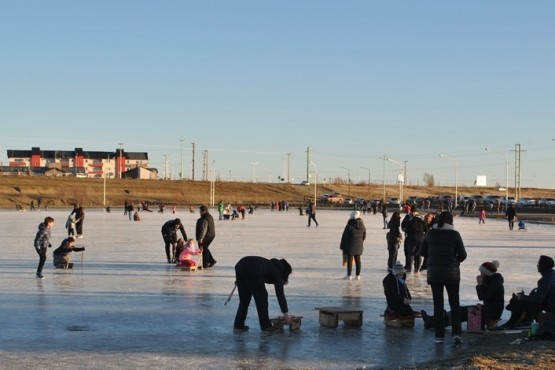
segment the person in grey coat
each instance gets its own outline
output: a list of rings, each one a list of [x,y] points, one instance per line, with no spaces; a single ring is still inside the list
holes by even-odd
[[[366,237],[366,231],[365,226],[359,211],[353,211],[342,235],[340,246],[343,253],[344,261],[346,258],[347,270],[347,274],[344,279],[352,280],[352,263],[354,258],[356,266],[356,279],[360,281],[361,263],[361,256],[363,253],[363,243]]]
[[[435,343],[439,344],[444,343],[444,297],[443,293],[445,288],[447,292],[452,315],[452,332],[454,343],[458,345],[461,343],[461,314],[459,298],[460,274],[460,263],[466,259],[467,255],[461,236],[453,227],[453,215],[449,212],[442,212],[438,218],[437,224],[427,233],[423,243],[421,253],[423,257],[427,257],[428,265],[427,282],[431,287],[433,296],[434,312],[434,325],[436,333]]]

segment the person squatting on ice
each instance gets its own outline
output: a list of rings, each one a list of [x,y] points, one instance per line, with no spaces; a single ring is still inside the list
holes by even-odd
[[[273,331],[277,330],[271,323],[268,312],[268,293],[264,284],[273,284],[275,289],[276,296],[282,313],[287,324],[291,324],[291,320],[288,314],[288,306],[284,291],[284,287],[288,282],[288,278],[292,272],[292,268],[288,262],[284,259],[279,260],[274,258],[270,260],[259,256],[247,256],[239,260],[235,266],[236,284],[240,300],[234,323],[234,331],[245,331],[249,329],[245,324],[249,306],[252,298],[254,298],[258,314],[260,328],[264,331]]]
[[[387,307],[384,313],[384,316],[414,316],[414,312],[410,304],[412,298],[406,283],[406,275],[404,267],[401,262],[397,261],[393,267],[391,272],[387,274],[383,281],[383,285],[387,303]]]
[[[54,264],[55,268],[62,269],[72,269],[74,264],[71,261],[71,252],[84,252],[86,247],[75,247],[75,240],[72,236],[62,241],[61,245],[53,252]]]
[[[444,321],[444,287],[447,291],[452,316],[452,334],[455,345],[461,344],[461,318],[459,298],[460,274],[460,263],[466,259],[467,255],[461,236],[453,227],[453,215],[449,212],[444,211],[439,216],[437,222],[427,234],[422,246],[422,255],[427,258],[427,281],[432,290],[434,309],[434,324],[436,337],[434,342],[440,344],[444,343],[445,330]]]
[[[214,258],[209,248],[216,236],[214,220],[207,207],[203,205],[200,208],[200,217],[197,221],[196,226],[196,237],[198,245],[202,252],[202,268],[212,268],[217,262]]]
[[[42,274],[42,270],[46,261],[47,255],[47,248],[51,248],[50,238],[51,236],[51,229],[54,225],[54,219],[51,217],[46,217],[43,222],[39,224],[38,229],[34,241],[34,247],[36,251],[39,256],[39,263],[37,268],[36,277],[39,279],[44,279],[44,276]]]
[[[480,275],[477,276],[476,292],[479,300],[484,301],[481,309],[482,321],[482,326],[481,330],[485,330],[491,324],[498,321],[501,317],[504,307],[504,279],[502,275],[497,272],[499,265],[498,261],[485,262],[479,266]],[[421,312],[425,329],[434,328],[434,318],[428,315],[423,309]],[[461,322],[468,321],[468,311],[476,306],[466,306],[461,308]],[[451,326],[452,318],[452,313],[444,310],[444,327]]]
[[[170,220],[163,224],[161,231],[165,245],[165,250],[167,259],[167,263],[175,263],[175,245],[177,242],[177,230],[181,230],[180,231],[182,235],[185,240],[188,240],[187,235],[180,219],[178,218]]]
[[[356,265],[356,279],[360,281],[361,265],[361,256],[363,252],[363,243],[366,237],[366,231],[365,226],[359,211],[353,211],[347,224],[342,235],[340,246],[343,256],[343,261],[346,261],[347,268],[347,272],[345,279],[351,280],[352,268],[353,258]]]

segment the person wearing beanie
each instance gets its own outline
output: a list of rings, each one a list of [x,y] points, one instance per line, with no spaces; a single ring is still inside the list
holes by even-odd
[[[268,312],[268,293],[264,284],[273,284],[278,302],[287,324],[292,323],[288,313],[288,306],[284,291],[284,285],[287,285],[289,276],[292,272],[292,266],[284,259],[268,259],[257,256],[247,256],[239,260],[235,266],[236,284],[240,300],[234,323],[234,330],[238,332],[245,331],[249,329],[245,324],[249,306],[252,298],[254,297],[259,319],[259,324],[262,331],[274,331],[278,329],[272,325]]]
[[[483,303],[481,312],[482,316],[482,330],[489,326],[490,323],[498,321],[501,317],[504,307],[504,279],[502,275],[497,272],[499,265],[498,261],[485,262],[479,266],[480,275],[477,276],[477,283],[476,288],[478,299],[484,302]],[[434,328],[434,321],[432,316],[427,315],[426,311],[422,310],[421,312],[425,328]],[[468,310],[474,308],[474,306],[464,306],[460,307],[461,315],[461,322],[468,322]],[[450,326],[452,321],[452,313],[444,310],[444,323],[445,327]]]
[[[187,235],[180,219],[176,218],[168,221],[163,224],[161,231],[165,245],[165,249],[168,263],[172,263],[176,261],[175,251],[177,240],[177,231],[179,230],[183,236],[184,240],[188,240]]]
[[[537,270],[542,276],[539,280],[536,288],[527,295],[522,292],[517,294],[513,294],[509,304],[506,308],[511,312],[511,318],[501,327],[507,329],[523,326],[527,326],[532,320],[537,319],[538,314],[543,311],[550,313],[555,314],[555,273],[554,269],[555,265],[553,258],[543,255],[539,259],[537,265]]]
[[[85,251],[85,247],[75,247],[75,240],[72,236],[62,241],[61,245],[53,252],[53,261],[55,268],[62,269],[73,269],[73,264],[71,261],[71,252],[81,252]]]
[[[344,279],[352,280],[352,262],[355,261],[356,269],[356,279],[360,281],[361,265],[361,256],[363,253],[363,244],[366,237],[366,231],[364,223],[360,216],[360,211],[353,211],[343,232],[340,244],[340,248],[342,251],[344,262],[346,259],[347,269],[347,273]]]
[[[393,317],[414,316],[414,312],[410,304],[412,298],[406,283],[406,275],[404,267],[401,262],[397,261],[393,266],[391,272],[387,274],[383,281],[384,292],[387,303],[387,307],[384,313],[384,317]]]

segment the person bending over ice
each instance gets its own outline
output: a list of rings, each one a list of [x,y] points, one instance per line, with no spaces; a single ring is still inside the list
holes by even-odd
[[[245,331],[250,328],[244,324],[246,319],[250,302],[254,296],[256,306],[261,330],[266,331],[273,331],[277,330],[272,324],[269,318],[268,309],[268,293],[264,284],[274,284],[276,295],[278,301],[286,323],[291,325],[291,320],[288,314],[288,307],[286,298],[284,292],[284,287],[288,282],[288,278],[292,271],[290,264],[284,259],[279,260],[274,258],[270,260],[259,256],[248,256],[243,258],[235,265],[236,281],[240,300],[234,323],[234,330],[238,332]]]
[[[75,240],[72,236],[62,241],[61,245],[53,252],[54,263],[55,268],[62,269],[72,269],[74,264],[71,261],[71,252],[81,252],[85,251],[85,247],[75,247]]]

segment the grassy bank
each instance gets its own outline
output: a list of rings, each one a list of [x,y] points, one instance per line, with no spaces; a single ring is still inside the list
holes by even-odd
[[[0,207],[9,208],[18,204],[27,209],[33,200],[54,207],[71,205],[77,202],[89,207],[101,207],[104,203],[104,194],[106,198],[106,205],[119,206],[127,199],[135,201],[148,201],[156,203],[176,204],[182,206],[208,204],[210,200],[210,183],[201,181],[122,180],[116,179],[107,179],[104,193],[104,179],[26,177],[0,176]],[[215,199],[234,204],[267,204],[273,201],[287,200],[293,204],[298,204],[307,198],[314,196],[314,186],[307,186],[287,184],[230,182],[215,182]],[[318,196],[336,191],[353,198],[381,199],[383,195],[383,186],[379,184],[364,185],[330,184],[319,184],[316,192]],[[423,197],[450,194],[454,194],[454,187],[405,186],[404,191],[405,196]],[[555,197],[555,191],[543,189],[523,189],[522,196],[537,197]],[[459,194],[496,194],[505,195],[493,188],[475,188],[459,188]],[[399,193],[399,185],[386,185],[386,197],[397,197]]]

